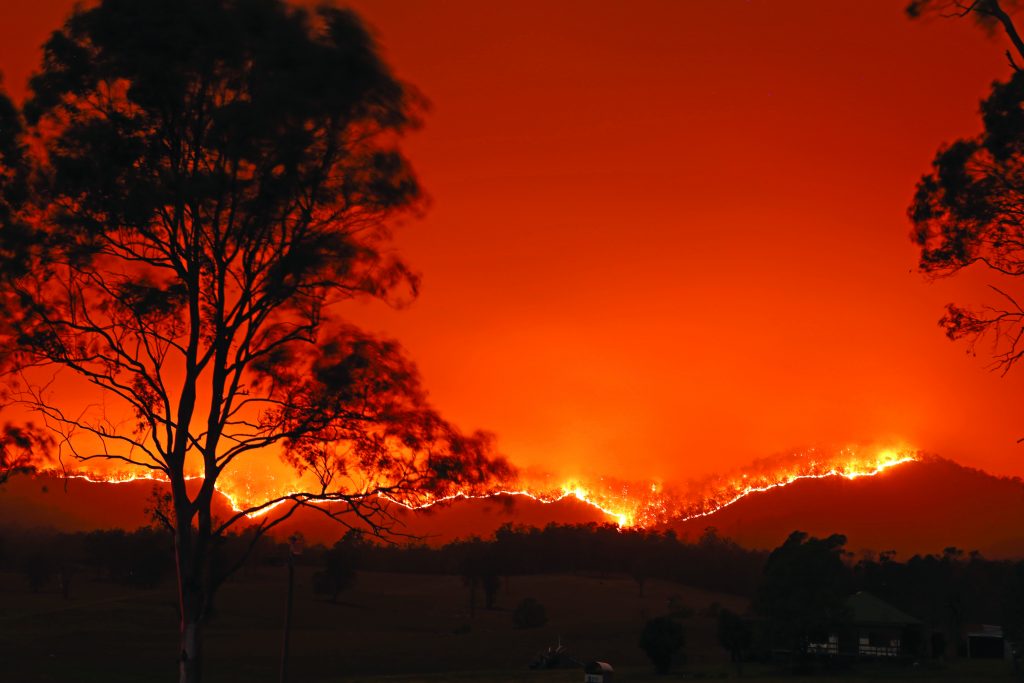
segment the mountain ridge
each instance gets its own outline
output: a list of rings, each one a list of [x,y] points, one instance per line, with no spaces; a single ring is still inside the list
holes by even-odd
[[[874,476],[849,479],[837,476],[797,481],[779,488],[753,493],[704,517],[658,525],[656,531],[672,531],[681,537],[696,540],[711,526],[717,534],[750,548],[774,549],[795,529],[819,536],[840,532],[847,536],[847,549],[857,553],[895,550],[901,556],[940,552],[949,546],[978,551],[990,558],[1024,558],[1024,529],[1014,530],[1013,520],[1024,520],[1024,483],[1019,478],[997,477],[938,456],[923,456],[919,461],[903,464]],[[115,484],[46,476],[32,477],[16,476],[0,489],[0,524],[25,528],[47,527],[66,532],[108,528],[133,529],[151,522],[146,510],[152,506],[152,496],[164,486],[158,482],[142,481]],[[608,516],[578,500],[569,499],[547,504],[514,495],[476,500],[457,500],[419,512],[392,506],[396,529],[402,534],[435,545],[470,536],[488,537],[503,524],[543,527],[547,524],[612,523]],[[346,530],[315,511],[301,511],[275,531],[279,535],[302,531],[311,542],[331,543]],[[223,498],[214,512],[222,519],[232,512]]]

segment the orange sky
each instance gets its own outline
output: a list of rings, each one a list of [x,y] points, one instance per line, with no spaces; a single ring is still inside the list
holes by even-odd
[[[368,304],[355,313],[369,327],[401,340],[420,367],[436,404],[460,426],[490,428],[513,463],[564,473],[672,480],[701,476],[799,446],[898,441],[1000,474],[1024,474],[1024,416],[1020,407],[1024,368],[1002,379],[943,336],[936,323],[947,300],[979,301],[985,276],[928,283],[918,273],[905,212],[915,185],[940,143],[978,130],[977,105],[992,80],[1008,73],[1001,45],[964,21],[909,22],[901,11],[906,2],[729,0],[604,2],[363,0],[353,4],[378,31],[389,62],[434,103],[426,125],[405,146],[433,200],[427,216],[402,231],[399,247],[425,276],[421,297],[412,308],[398,312]],[[8,89],[18,94],[39,57],[37,47],[73,4],[70,0],[0,1],[0,64]]]

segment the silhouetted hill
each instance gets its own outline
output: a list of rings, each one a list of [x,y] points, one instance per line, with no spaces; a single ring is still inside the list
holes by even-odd
[[[22,476],[12,477],[0,490],[0,518],[3,524],[25,527],[49,527],[61,531],[82,531],[98,529],[124,528],[130,530],[150,524],[151,520],[147,510],[152,508],[154,492],[166,492],[166,485],[157,482],[142,480],[113,484],[50,476]],[[230,510],[225,500],[215,511],[221,518]]]
[[[948,546],[981,551],[987,558],[1024,558],[1024,485],[1019,480],[999,478],[935,456],[899,466],[878,475],[850,480],[837,477],[803,481],[747,497],[707,517],[670,525],[680,536],[697,537],[710,525],[745,547],[769,549],[776,547],[795,529],[819,536],[837,532],[848,536],[847,548],[855,552],[868,548],[877,552],[894,549],[905,559],[915,553],[938,553]]]
[[[607,523],[609,518],[599,511],[575,499],[567,499],[549,504],[544,504],[525,497],[507,495],[483,500],[459,500],[422,510],[412,511],[396,506],[390,507],[395,519],[395,529],[401,533],[423,538],[430,545],[440,545],[457,539],[473,536],[489,539],[501,525],[510,524],[543,527],[550,523],[566,524]],[[334,542],[347,530],[314,510],[300,510],[297,514],[282,525],[279,534],[300,531],[311,541]]]
[[[846,533],[850,551],[895,549],[903,559],[915,553],[937,553],[952,545],[968,551],[977,549],[990,558],[1024,558],[1024,485],[1019,480],[1003,479],[932,456],[920,462],[901,465],[877,476],[850,480],[834,478],[801,481],[782,488],[751,495],[707,517],[669,525],[679,536],[697,539],[709,525],[744,547],[770,549],[779,545],[791,531],[799,529],[815,535]],[[2,524],[72,531],[121,527],[129,530],[148,523],[154,482],[139,481],[114,485],[48,477],[17,476],[0,489],[0,520]],[[393,506],[400,530],[436,546],[471,534],[486,538],[505,523],[542,527],[551,522],[566,524],[610,521],[602,513],[574,499],[546,505],[524,498],[507,496],[485,500],[463,500],[415,513]],[[334,542],[345,530],[315,511],[301,511],[275,531],[280,537],[301,529],[310,542]],[[230,512],[225,503],[216,514],[222,518]]]
[[[64,479],[54,476],[14,476],[0,491],[0,524],[24,527],[47,527],[62,531],[80,531],[116,528],[133,529],[149,524],[154,491],[163,492],[166,485],[151,481],[137,481],[114,484],[92,482],[79,479]],[[546,505],[523,497],[502,496],[484,500],[462,500],[420,511],[410,511],[398,506],[390,506],[395,518],[395,528],[402,533],[422,537],[430,544],[437,545],[473,535],[489,538],[502,524],[511,523],[542,527],[552,522],[570,524],[609,521],[602,513],[574,499]],[[311,543],[334,543],[347,529],[314,510],[301,510],[274,531],[280,537],[300,530]],[[217,517],[226,518],[231,512],[225,500],[214,510]]]

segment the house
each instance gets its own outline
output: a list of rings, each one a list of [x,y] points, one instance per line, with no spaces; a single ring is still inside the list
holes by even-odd
[[[925,653],[926,634],[927,628],[923,622],[876,597],[866,592],[859,592],[846,599],[847,614],[843,624],[838,625],[807,646],[808,653],[861,658],[889,658],[921,656]]]
[[[862,591],[847,598],[846,604],[849,614],[849,636],[852,640],[841,644],[840,651],[862,657],[890,657],[917,656],[924,653],[926,626],[922,621],[870,594]]]

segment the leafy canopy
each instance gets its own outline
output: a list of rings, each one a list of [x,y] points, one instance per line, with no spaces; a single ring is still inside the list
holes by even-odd
[[[1024,335],[1024,310],[1008,285],[1024,273],[1024,232],[1022,228],[1024,141],[1024,72],[1019,61],[1024,55],[1024,42],[1010,13],[1021,8],[1018,0],[913,0],[906,10],[911,18],[923,16],[970,17],[990,33],[1002,31],[1012,47],[1005,52],[1013,76],[1007,81],[993,83],[990,95],[981,103],[982,133],[943,146],[934,158],[931,171],[920,180],[909,213],[913,225],[912,238],[920,249],[920,269],[931,277],[946,277],[975,265],[996,273],[1000,281],[992,286],[997,302],[978,308],[950,304],[940,323],[950,339],[967,339],[972,350],[986,336],[991,343],[995,367],[1006,373],[1024,353],[1021,340]]]
[[[909,212],[913,225],[912,237],[920,249],[920,268],[927,274],[940,277],[951,275],[976,264],[1011,278],[1024,276],[1024,108],[1024,73],[1016,71],[1008,81],[994,83],[989,97],[982,103],[981,113],[984,129],[979,135],[958,140],[942,148],[933,161],[931,171],[920,180]],[[950,338],[975,341],[992,332],[996,344],[996,362],[1006,371],[1014,364],[1024,349],[1020,345],[1024,312],[1013,293],[1002,285],[994,286],[999,303],[976,309],[950,304],[940,323]]]
[[[417,124],[423,101],[381,61],[371,35],[352,12],[328,7],[312,12],[275,0],[107,0],[78,11],[47,42],[42,70],[32,79],[22,119],[6,100],[0,101],[0,181],[3,191],[0,213],[6,354],[20,379],[18,399],[40,413],[77,457],[113,459],[156,470],[177,482],[189,471],[201,471],[205,483],[190,501],[176,493],[177,513],[208,515],[208,501],[220,474],[241,456],[277,452],[319,482],[312,490],[288,497],[297,504],[316,498],[365,504],[378,491],[397,498],[441,494],[507,473],[485,433],[463,434],[431,409],[415,369],[394,342],[380,340],[345,321],[344,302],[368,296],[399,304],[415,294],[419,279],[391,249],[391,224],[420,205],[421,187],[396,145],[399,136]],[[83,409],[40,377],[39,367],[55,367],[101,390],[103,406]]]

